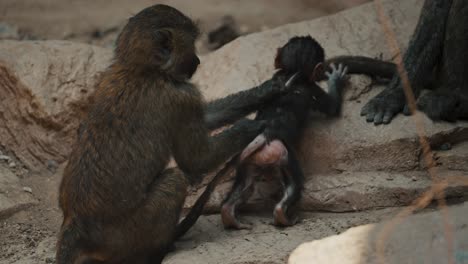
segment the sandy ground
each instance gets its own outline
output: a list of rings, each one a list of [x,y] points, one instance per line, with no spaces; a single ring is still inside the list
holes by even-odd
[[[287,257],[292,250],[302,243],[340,233],[351,227],[369,223],[374,223],[393,216],[397,209],[384,209],[353,213],[304,213],[301,217],[301,221],[294,227],[279,229],[270,225],[270,216],[268,212],[261,212],[254,215],[250,213],[246,216],[246,220],[254,224],[254,228],[249,231],[227,231],[223,229],[219,215],[203,216],[192,230],[176,244],[177,250],[168,257],[166,261],[170,262],[174,255],[185,254],[188,250],[192,250],[187,259],[194,263],[220,263],[226,260],[237,258],[240,263],[248,263],[249,259],[264,259],[266,263],[284,263]],[[33,191],[34,197],[39,201],[38,205],[18,213],[7,219],[3,219],[0,223],[0,264],[7,264],[54,263],[54,253],[57,233],[61,219],[61,214],[57,206],[57,190],[61,173],[60,171],[54,174],[49,172],[33,173],[25,176],[21,181],[22,186],[29,186]],[[246,252],[241,256],[232,255],[231,250]],[[197,259],[198,255],[205,258],[208,251],[210,259]],[[193,255],[194,248],[199,254]]]

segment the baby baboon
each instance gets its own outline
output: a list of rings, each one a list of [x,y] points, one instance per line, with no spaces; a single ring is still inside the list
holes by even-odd
[[[89,111],[79,127],[77,140],[72,149],[60,186],[59,201],[64,217],[59,237],[56,260],[58,264],[97,263],[159,263],[173,242],[187,187],[193,177],[209,172],[240,151],[264,129],[264,122],[249,120],[238,121],[233,127],[214,137],[208,137],[208,131],[239,119],[269,100],[287,91],[282,80],[268,81],[258,87],[204,105],[202,97],[197,88],[189,82],[200,61],[195,53],[194,42],[198,35],[198,29],[190,19],[174,8],[164,5],[154,5],[143,10],[130,19],[118,38],[114,60],[98,81]],[[178,168],[166,169],[171,157],[176,161]]]
[[[212,179],[207,185],[204,190],[195,203],[192,207],[190,211],[179,224],[177,228],[175,237],[178,238],[182,237],[196,222],[203,212],[205,204],[207,203],[219,180],[224,176],[233,171],[242,160],[240,160],[240,153],[231,158],[224,166]],[[289,78],[286,82],[285,87],[291,87],[294,83],[297,77],[297,73]]]
[[[386,81],[394,76],[397,66],[393,63],[363,56],[353,56],[345,55],[329,58],[324,63],[324,69],[334,71],[332,65],[337,65],[341,64],[346,65],[348,74],[365,74],[380,81]],[[193,206],[191,210],[177,227],[177,238],[183,236],[196,222],[199,217],[203,212],[205,206],[216,186],[218,181],[225,175],[229,173],[236,168],[238,162],[240,162],[240,155],[236,155],[216,174],[206,187],[205,190]],[[224,118],[230,114],[230,111],[222,108],[223,100],[230,100],[230,95],[224,99],[216,101],[208,104],[208,109],[217,109],[210,112],[208,120],[217,120],[219,116]],[[290,75],[289,79],[282,75],[276,75],[276,81],[274,77],[261,85],[271,85],[281,80],[281,83],[285,82],[287,87],[294,89],[294,84],[298,78],[298,74]],[[316,73],[315,80],[320,81],[327,79],[327,75],[324,70],[319,70],[314,72]],[[245,105],[256,106],[257,99],[253,100],[247,97],[244,99],[251,101]],[[245,112],[254,110],[253,107],[244,108]],[[243,158],[248,158],[247,152],[244,152]],[[255,148],[250,147],[246,150],[254,150]],[[265,138],[259,137],[258,139],[263,141]]]
[[[311,37],[295,37],[289,40],[283,47],[279,49],[275,61],[275,67],[280,70],[275,73],[272,79],[283,77],[287,78],[297,74],[298,78],[292,86],[295,87],[286,95],[268,103],[257,113],[256,120],[267,120],[267,126],[264,132],[260,135],[242,152],[233,188],[223,203],[221,211],[222,220],[225,227],[239,229],[250,228],[250,225],[242,223],[237,219],[236,212],[238,206],[247,201],[254,189],[255,176],[263,174],[273,175],[280,178],[283,186],[283,197],[274,210],[274,224],[280,226],[287,226],[294,225],[297,218],[293,216],[292,208],[300,198],[303,185],[303,173],[294,151],[294,146],[301,137],[301,133],[306,123],[309,110],[314,109],[331,116],[339,116],[342,102],[342,90],[347,69],[340,64],[337,70],[332,64],[332,73],[327,73],[329,89],[329,93],[325,93],[315,82],[323,72],[324,51],[320,44]]]

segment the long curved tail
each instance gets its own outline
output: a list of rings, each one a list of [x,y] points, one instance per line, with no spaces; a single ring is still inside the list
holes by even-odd
[[[205,205],[208,201],[211,195],[219,181],[224,175],[226,175],[235,169],[240,155],[236,155],[228,161],[225,165],[214,177],[208,184],[206,188],[200,197],[199,197],[190,211],[185,217],[178,225],[176,231],[175,238],[177,239],[183,236],[195,223],[199,217],[202,213]]]
[[[326,70],[329,70],[331,64],[338,64],[342,63],[348,67],[348,74],[364,74],[373,77],[379,77],[387,79],[390,79],[396,74],[397,70],[396,64],[389,62],[363,56],[338,56],[329,59],[325,61]],[[320,80],[326,80],[326,75],[321,76]]]
[[[266,138],[263,134],[259,134],[241,153],[236,155],[228,161],[225,165],[214,177],[208,184],[206,188],[202,194],[195,203],[191,210],[181,222],[177,226],[175,238],[177,239],[184,235],[195,223],[199,217],[202,213],[205,205],[208,201],[211,195],[219,181],[224,175],[226,175],[235,169],[237,163],[242,161],[250,156],[255,152],[263,147],[267,142]]]

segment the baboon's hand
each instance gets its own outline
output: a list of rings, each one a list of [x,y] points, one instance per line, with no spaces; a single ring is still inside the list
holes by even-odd
[[[362,108],[361,112],[361,116],[366,116],[367,122],[372,122],[376,125],[382,124],[389,124],[394,117],[404,109],[405,105],[405,99],[403,91],[400,89],[395,89],[387,88],[379,94],[373,98]]]
[[[347,75],[348,67],[341,64],[338,65],[338,68],[336,68],[335,64],[332,63],[330,66],[332,70],[331,72],[326,72],[325,74],[328,78],[328,87],[343,87],[344,82],[347,80]]]

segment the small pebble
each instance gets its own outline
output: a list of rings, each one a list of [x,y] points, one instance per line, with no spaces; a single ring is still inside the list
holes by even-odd
[[[27,192],[32,194],[32,189],[29,187],[23,187],[23,191]]]
[[[48,160],[47,162],[47,166],[48,170],[53,171],[51,172],[55,172],[55,171],[58,167],[58,163],[54,160]]]
[[[447,151],[452,149],[452,147],[451,143],[447,142],[448,143],[445,143],[440,146],[440,150],[443,151]]]
[[[16,163],[15,162],[11,162],[10,164],[9,162],[9,167],[11,168],[15,168],[16,167]]]
[[[0,155],[0,160],[9,161],[10,159],[10,157],[5,155]]]
[[[413,176],[411,179],[413,180],[411,181],[417,181],[417,178]]]

